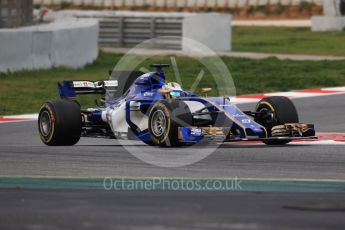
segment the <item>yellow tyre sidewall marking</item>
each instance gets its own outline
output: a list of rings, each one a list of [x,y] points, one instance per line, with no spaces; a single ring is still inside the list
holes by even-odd
[[[166,142],[166,140],[168,137],[169,131],[170,133],[171,122],[170,117],[170,113],[167,107],[166,108],[165,104],[163,110],[166,116],[166,131],[164,136],[161,142],[162,143]]]
[[[40,111],[43,109],[45,109],[49,112],[51,124],[51,131],[49,135],[48,134],[48,138],[43,136],[41,133],[42,132],[39,132],[41,139],[44,143],[48,143],[51,142],[52,139],[54,135],[55,131],[55,119],[54,114],[52,110],[48,104],[44,104],[46,105],[43,105]]]
[[[170,133],[171,124],[170,117],[170,113],[168,109],[163,103],[159,103],[153,108],[161,109],[166,117],[166,122],[167,122],[165,135],[164,135],[163,139],[160,140],[155,137],[152,137],[152,141],[156,143],[157,144],[161,144],[165,143],[165,142],[168,137],[169,131]]]
[[[261,101],[263,102],[259,102],[256,108],[257,110],[261,105],[265,105],[268,106],[274,113],[275,111],[275,110],[271,103],[270,103],[266,101]]]
[[[266,101],[261,101],[261,103],[260,101],[256,107],[256,111],[261,105],[265,105],[269,107],[272,111],[273,112],[275,112],[275,110],[271,103],[270,103]],[[266,127],[264,127],[264,130],[266,134],[266,137],[268,137],[268,133],[266,129]]]

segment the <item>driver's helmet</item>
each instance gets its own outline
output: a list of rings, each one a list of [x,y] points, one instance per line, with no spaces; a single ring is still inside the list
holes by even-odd
[[[183,96],[183,90],[180,84],[179,84],[175,82],[170,82],[166,84],[163,87],[163,89],[167,89],[170,90],[170,95],[174,98]]]

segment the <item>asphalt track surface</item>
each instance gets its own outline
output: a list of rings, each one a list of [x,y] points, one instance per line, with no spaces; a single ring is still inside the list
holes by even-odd
[[[156,191],[138,192],[93,190],[19,189],[0,189],[0,229],[75,229],[79,228],[138,229],[275,229],[315,229],[343,229],[345,225],[344,217],[345,193],[292,193],[214,192],[200,192],[194,191],[186,192]],[[46,147],[40,141],[37,134],[36,122],[20,122],[14,123],[0,124],[0,177],[14,178],[19,177],[71,177],[80,178],[99,177],[126,177],[139,178],[143,177],[196,178],[249,178],[261,180],[304,180],[328,182],[334,180],[343,181],[345,177],[345,156],[344,145],[292,145],[271,147],[265,146],[224,144],[208,157],[192,165],[175,168],[159,167],[143,162],[129,153],[117,141],[83,138],[78,145],[71,147]],[[318,131],[327,132],[345,132],[345,95],[337,95],[294,100],[302,122],[315,123]],[[157,150],[157,154],[174,154],[174,149]],[[243,109],[253,108],[253,105],[241,105]],[[139,148],[150,148],[142,144]]]
[[[327,196],[319,193],[303,194],[277,193],[202,193],[180,192],[116,192],[73,190],[54,191],[50,190],[28,190],[22,191],[0,190],[1,201],[0,216],[0,229],[98,229],[133,230],[139,229],[152,230],[166,229],[170,230],[181,229],[185,230],[238,229],[248,230],[265,229],[283,229],[344,229],[345,222],[344,218],[345,203],[339,201],[344,201],[344,195],[340,193],[335,193]]]
[[[78,145],[71,147],[48,147],[42,144],[38,137],[37,130],[37,122],[21,122],[15,123],[0,124],[0,152],[1,156],[0,169],[0,175],[5,176],[65,176],[88,177],[116,176],[137,177],[164,177],[231,178],[235,177],[246,178],[288,178],[311,179],[345,179],[345,153],[344,146],[331,145],[313,146],[315,145],[290,146],[240,145],[224,144],[212,154],[199,162],[189,166],[175,168],[157,167],[141,161],[129,153],[115,140],[83,138]],[[301,121],[315,123],[318,131],[339,132],[345,132],[345,123],[344,119],[345,109],[345,95],[338,95],[294,100],[299,112]],[[166,149],[156,148],[157,154],[169,154],[173,156],[175,149]],[[253,105],[240,106],[245,109],[253,108]],[[141,144],[140,149],[152,148]],[[184,150],[177,153],[183,154]],[[189,147],[184,151],[189,151]],[[198,151],[198,148],[192,150]]]

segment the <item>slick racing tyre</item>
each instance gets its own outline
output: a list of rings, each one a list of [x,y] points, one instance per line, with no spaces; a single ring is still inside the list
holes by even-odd
[[[281,96],[271,96],[273,97],[264,98],[257,104],[256,111],[257,112],[265,115],[261,115],[256,117],[255,121],[262,125],[266,128],[269,137],[276,136],[277,133],[275,129],[272,134],[272,129],[276,126],[282,125],[288,123],[298,123],[299,121],[297,110],[292,102],[289,98]],[[269,140],[264,142],[265,144],[270,145],[281,145],[286,144],[290,142],[290,140]],[[282,136],[286,136],[285,132]]]
[[[80,107],[77,103],[73,101],[63,100],[53,100],[45,103],[41,108],[39,113],[38,124],[38,128],[40,137],[44,144],[51,146],[70,146],[75,144],[79,141],[81,134],[82,121],[81,118]]]
[[[179,142],[178,135],[179,127],[185,127],[192,126],[192,122],[193,118],[191,112],[189,108],[183,101],[173,100],[162,100],[154,105],[151,110],[149,116],[149,122],[148,126],[149,128],[149,132],[151,136],[152,142],[156,145],[164,147],[176,147],[181,145]]]

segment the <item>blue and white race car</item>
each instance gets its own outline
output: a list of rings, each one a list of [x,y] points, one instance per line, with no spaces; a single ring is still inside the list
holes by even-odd
[[[137,139],[153,146],[174,147],[195,144],[199,142],[216,139],[229,142],[258,140],[270,145],[285,144],[295,139],[304,139],[315,138],[314,125],[300,123],[296,109],[292,102],[286,97],[275,96],[262,99],[257,105],[255,111],[242,111],[234,105],[228,97],[206,97],[211,88],[202,88],[202,92],[206,95],[202,97],[188,91],[184,91],[178,83],[166,83],[163,68],[170,66],[166,64],[152,64],[156,71],[147,73],[137,72],[111,72],[111,80],[94,82],[88,81],[66,81],[58,85],[61,100],[54,100],[46,102],[40,109],[38,123],[38,128],[41,139],[46,145],[75,145],[81,137],[96,137],[126,139]],[[76,99],[78,94],[103,94],[107,96],[96,108],[82,109]]]

